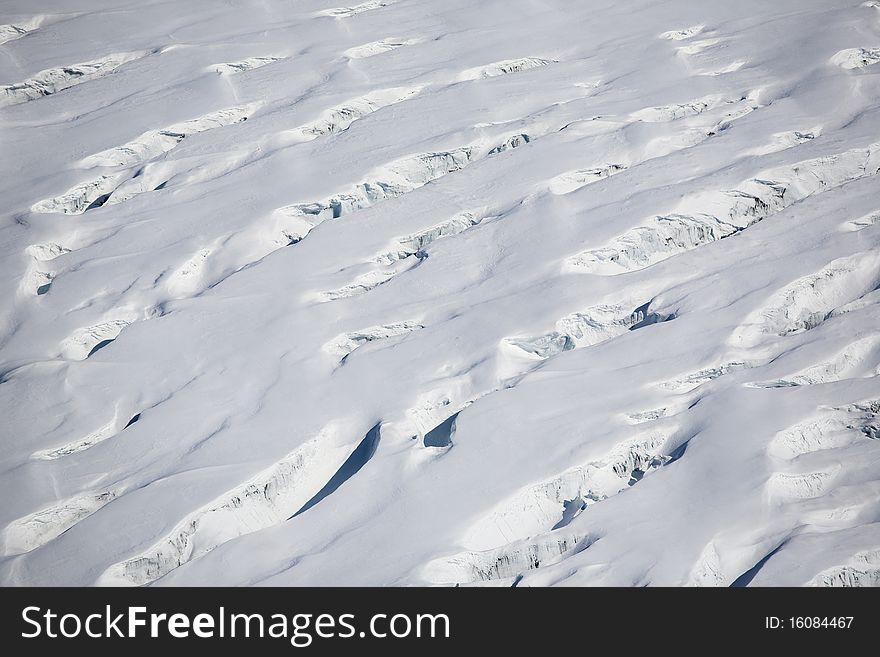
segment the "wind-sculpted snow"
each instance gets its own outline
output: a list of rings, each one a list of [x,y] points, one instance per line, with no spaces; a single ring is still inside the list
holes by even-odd
[[[121,431],[132,425],[140,419],[139,413],[132,416],[124,426],[120,426],[118,421],[119,415],[118,410],[113,421],[101,428],[80,439],[59,447],[40,450],[33,455],[33,458],[38,459],[53,460],[88,449],[101,442],[117,435]]]
[[[862,178],[876,175],[880,169],[880,144],[875,143],[870,146],[763,172],[732,190],[698,194],[684,200],[674,213],[653,217],[646,225],[635,228],[617,238],[608,246],[583,252],[569,259],[566,264],[574,270],[606,274],[611,274],[643,268],[684,251],[731,236],[810,196]]]
[[[635,10],[611,3],[443,0],[175,4],[45,0],[37,13],[10,15],[1,21],[0,278],[0,433],[0,581],[3,585],[878,586],[880,546],[880,176],[880,5],[839,0],[717,3],[646,0]]]
[[[129,143],[87,157],[82,160],[82,165],[88,167],[101,166],[105,167],[130,166],[141,163],[159,156],[171,150],[187,137],[194,134],[246,120],[256,107],[234,107],[214,112],[157,130],[145,133]]]
[[[554,331],[535,337],[505,337],[505,344],[541,359],[546,359],[566,350],[586,346],[591,346],[645,325],[668,320],[672,317],[650,312],[648,303],[632,310],[626,310],[622,305],[607,305],[603,304],[585,310],[567,315],[558,320]]]
[[[686,55],[692,55],[700,53],[708,49],[718,46],[724,42],[724,39],[714,38],[708,38],[695,41],[692,41],[686,45],[680,46],[677,49],[678,52]]]
[[[466,70],[461,74],[460,79],[465,80],[475,80],[500,76],[543,67],[557,62],[553,60],[531,57],[525,57],[525,58],[501,61]]]
[[[116,495],[112,492],[106,492],[82,495],[72,499],[65,500],[48,508],[42,509],[10,523],[3,531],[4,551],[5,555],[16,554],[31,551],[51,541],[82,519],[90,515],[111,501]]]
[[[387,199],[399,197],[443,176],[465,168],[471,161],[474,151],[470,146],[449,151],[421,154],[404,158],[388,165],[377,175],[376,179],[360,183],[349,190],[320,201],[296,204],[280,208],[277,212],[288,218],[295,241],[303,239],[312,229],[327,219],[335,219]]]
[[[102,175],[97,178],[75,186],[60,196],[44,200],[34,204],[31,208],[32,212],[43,213],[80,214],[93,207],[98,207],[108,200],[111,194],[124,179],[124,175],[114,174],[116,175]]]
[[[857,553],[850,559],[849,563],[827,569],[819,573],[808,582],[807,586],[838,587],[875,587],[880,586],[880,550],[868,550]]]
[[[268,56],[256,56],[233,62],[229,62],[217,64],[214,68],[218,73],[229,74],[235,74],[260,68],[267,65],[274,63],[283,59],[282,57]]]
[[[359,276],[350,283],[336,289],[320,292],[316,297],[321,301],[331,301],[349,297],[358,296],[390,281],[399,274],[419,264],[419,260],[411,261],[401,260],[393,263],[389,266],[377,268]]]
[[[880,221],[880,210],[879,210],[864,215],[864,216],[851,220],[845,225],[847,230],[860,230],[871,227]]]
[[[347,130],[357,120],[384,107],[401,102],[418,94],[422,90],[418,87],[409,87],[383,90],[372,92],[364,96],[352,99],[346,103],[325,111],[320,118],[293,131],[296,137],[305,141]]]
[[[345,51],[345,55],[352,59],[362,59],[371,57],[403,47],[417,43],[418,39],[403,39],[385,38],[379,40],[352,47]]]
[[[669,433],[655,430],[647,435],[629,440],[619,445],[605,457],[567,470],[552,478],[523,490],[506,500],[470,528],[463,539],[466,545],[483,550],[493,548],[568,525],[577,515],[588,512],[589,506],[603,501],[637,483],[646,475],[670,461],[671,456],[663,454],[663,448],[670,438]]]
[[[591,183],[608,177],[624,170],[628,167],[622,164],[610,164],[597,167],[582,169],[564,173],[550,181],[549,189],[556,194],[564,194],[574,191]]]
[[[428,581],[434,584],[455,585],[488,582],[496,580],[507,580],[507,585],[515,585],[521,577],[523,573],[563,561],[566,557],[588,548],[591,541],[586,537],[581,537],[575,534],[562,537],[551,534],[547,534],[536,539],[525,540],[494,550],[465,552],[432,562],[425,567],[423,575]]]
[[[835,54],[831,61],[842,68],[847,69],[854,69],[867,67],[880,62],[880,48],[852,48],[843,50]]]
[[[145,56],[148,52],[129,52],[125,53],[116,53],[91,61],[44,70],[23,82],[2,86],[3,95],[0,99],[0,107],[18,104],[34,100],[57,93],[78,85],[107,76],[126,63]]]
[[[876,540],[879,527],[874,522],[862,526],[818,533],[804,533],[785,540],[784,550],[780,550],[760,568],[749,583],[758,586],[770,586],[775,580],[789,586],[855,587],[880,585],[878,578],[878,552]]]
[[[84,167],[129,167],[128,171],[114,174],[103,174],[92,180],[78,185],[57,197],[41,201],[32,206],[32,211],[42,213],[80,214],[88,210],[107,204],[111,205],[125,201],[139,194],[156,188],[156,183],[149,183],[153,179],[144,169],[134,170],[130,168],[164,155],[189,136],[213,129],[245,121],[257,105],[223,109],[158,130],[147,132],[130,142],[86,157],[79,163]]]
[[[369,1],[349,7],[344,7],[334,8],[322,11],[317,15],[324,16],[328,16],[336,18],[348,18],[362,13],[368,11],[385,7],[391,3],[390,1],[380,0],[367,0]]]
[[[686,117],[698,115],[717,106],[724,101],[718,96],[709,96],[684,103],[647,108],[633,113],[632,118],[637,121],[656,122],[661,122],[672,121]]]
[[[327,432],[304,444],[250,481],[231,491],[205,508],[198,510],[178,524],[169,534],[142,554],[110,567],[102,577],[101,584],[142,584],[155,580],[185,562],[211,550],[228,540],[282,522],[294,514],[320,490],[322,485],[344,461],[350,450],[345,447],[327,444],[331,438]]]
[[[325,346],[327,351],[343,360],[356,349],[366,343],[407,334],[412,331],[425,328],[418,323],[409,321],[404,321],[386,325],[371,327],[359,331],[342,334]]]
[[[852,342],[841,350],[825,360],[779,380],[751,383],[752,386],[765,388],[815,385],[838,381],[859,376],[870,377],[876,377],[880,372],[880,334],[861,338]]]
[[[483,220],[477,214],[468,212],[463,212],[442,223],[410,235],[398,238],[392,250],[377,256],[376,261],[380,264],[389,264],[417,255],[433,242],[439,239],[456,235],[465,231],[479,224]]]
[[[845,447],[859,440],[880,438],[879,422],[880,404],[876,399],[837,408],[821,409],[816,416],[784,430],[775,435],[768,448],[768,453],[779,458],[792,459],[801,455],[823,450]]]
[[[62,344],[63,349],[62,353],[65,357],[83,360],[102,347],[112,342],[131,321],[127,319],[114,319],[103,323],[77,330],[68,338]]]
[[[416,266],[427,257],[425,250],[430,244],[439,239],[459,234],[479,224],[483,220],[478,215],[468,212],[463,212],[442,223],[416,233],[398,238],[391,250],[376,255],[371,264],[373,268],[357,277],[354,281],[340,288],[322,292],[318,298],[323,301],[327,301],[360,295],[388,282],[399,274],[409,270]]]
[[[821,130],[817,128],[810,131],[803,132],[798,130],[782,132],[774,134],[770,143],[751,150],[750,153],[761,155],[769,154],[788,149],[815,139],[821,134]]]
[[[730,361],[716,366],[703,369],[670,380],[664,381],[659,384],[661,388],[678,392],[688,392],[697,388],[703,384],[712,381],[729,373],[753,367],[750,363],[739,361]]]
[[[41,26],[45,20],[45,16],[36,16],[31,18],[13,23],[0,25],[0,44],[19,39],[33,32]]]
[[[373,179],[357,184],[349,190],[320,201],[290,205],[280,208],[275,212],[287,218],[294,241],[299,241],[318,225],[328,219],[334,219],[374,205],[384,200],[400,197],[442,177],[465,168],[476,160],[527,144],[530,139],[517,135],[494,147],[487,150],[478,145],[462,147],[447,151],[431,152],[408,156],[387,164],[374,173]]]
[[[744,342],[754,341],[756,334],[774,333],[783,336],[791,333],[813,329],[831,316],[834,310],[880,287],[880,252],[866,252],[838,259],[824,267],[818,272],[795,281],[778,292],[739,329],[736,338]]]
[[[667,31],[659,35],[659,38],[668,40],[679,41],[685,40],[697,35],[703,31],[704,27],[705,26],[697,24],[683,29]]]

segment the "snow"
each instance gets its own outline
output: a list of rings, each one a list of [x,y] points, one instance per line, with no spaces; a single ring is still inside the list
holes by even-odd
[[[0,582],[5,585],[738,585],[847,586],[880,584],[880,226],[880,23],[877,3],[851,0],[565,2],[561,0],[383,0],[343,6],[327,0],[180,4],[45,0],[40,8],[10,0],[0,10],[0,194],[0,413],[0,495]]]

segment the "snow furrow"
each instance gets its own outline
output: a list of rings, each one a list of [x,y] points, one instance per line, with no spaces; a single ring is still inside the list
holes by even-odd
[[[831,467],[827,470],[798,474],[792,474],[781,472],[773,473],[768,482],[768,491],[773,498],[785,501],[795,501],[815,498],[824,495],[831,486],[839,467]]]
[[[729,373],[751,368],[754,364],[742,361],[730,361],[716,366],[703,369],[686,375],[662,382],[658,384],[661,389],[670,390],[679,393],[684,393],[692,391],[703,384],[721,377]]]
[[[875,400],[822,411],[817,416],[799,423],[776,434],[768,446],[767,453],[773,457],[791,460],[803,454],[848,446],[859,440],[880,438],[880,401]]]
[[[864,68],[880,62],[880,46],[873,48],[854,48],[842,50],[835,54],[831,59],[831,63],[848,70]]]
[[[421,324],[411,321],[403,321],[382,325],[369,327],[360,331],[344,333],[338,336],[324,346],[325,350],[341,361],[345,360],[349,355],[361,346],[367,343],[401,336],[425,327]]]
[[[557,63],[557,60],[532,57],[525,57],[523,58],[506,60],[472,68],[462,72],[459,77],[460,80],[465,81],[484,79],[535,69]]]
[[[457,214],[442,223],[403,237],[397,238],[395,245],[387,252],[376,256],[375,261],[381,265],[390,265],[395,262],[415,256],[424,251],[429,245],[442,238],[451,237],[462,233],[480,224],[484,219],[480,214],[465,211]]]
[[[121,318],[114,319],[95,325],[79,329],[72,334],[62,342],[62,357],[75,360],[84,360],[117,338],[122,331],[134,321],[134,317],[125,319]]]
[[[213,502],[189,514],[174,526],[170,532],[140,554],[113,565],[101,576],[100,583],[104,585],[142,585],[158,579],[186,562],[203,555],[229,540],[284,522],[298,511],[321,489],[352,453],[351,447],[335,445],[329,431],[305,443],[245,483],[231,490]]]
[[[649,311],[649,304],[644,304],[632,311],[632,306],[600,304],[582,311],[569,314],[556,322],[555,330],[536,336],[507,337],[501,342],[505,348],[512,348],[530,357],[544,360],[567,350],[595,345],[645,325],[670,320],[672,316],[662,315]]]
[[[809,131],[792,131],[780,132],[773,134],[770,142],[763,146],[752,149],[746,151],[747,154],[761,155],[765,155],[785,150],[812,141],[821,135],[821,129],[815,128]]]
[[[698,194],[683,201],[678,211],[662,216],[655,216],[644,225],[632,229],[616,238],[606,246],[582,252],[566,260],[566,267],[573,271],[609,275],[642,269],[675,255],[730,236],[774,215],[797,202],[821,192],[876,174],[880,168],[880,142],[864,148],[853,149],[837,155],[809,160],[765,172],[730,191]]]
[[[417,258],[411,261],[407,259],[394,262],[389,266],[369,271],[357,277],[350,283],[336,289],[318,293],[316,298],[320,303],[358,296],[387,283],[401,273],[407,271],[420,264],[421,260]]]
[[[147,50],[138,52],[116,53],[102,58],[74,65],[48,69],[39,72],[34,77],[19,83],[3,86],[0,98],[0,107],[18,104],[34,100],[57,93],[78,85],[107,76],[124,64],[148,55]]]
[[[2,44],[19,39],[33,32],[39,28],[45,20],[45,16],[37,16],[24,21],[20,21],[14,24],[6,24],[0,25],[0,44]]]
[[[117,11],[98,0],[78,0],[76,7],[38,16],[22,4],[0,21],[3,221],[0,228],[0,417],[4,441],[0,466],[0,586],[34,585],[651,586],[877,585],[880,410],[880,201],[880,0],[754,3],[746,11],[730,3],[650,2],[633,13],[615,3],[346,0],[323,2],[128,4]]]
[[[496,147],[485,150],[475,144],[447,151],[423,153],[401,158],[376,171],[371,179],[356,185],[348,191],[334,195],[323,201],[294,204],[280,208],[275,212],[289,219],[293,234],[302,239],[316,226],[328,219],[335,219],[388,199],[400,197],[444,176],[461,170],[478,160],[499,152]],[[510,140],[501,143],[507,148],[516,148],[529,140]]]
[[[313,228],[327,219],[335,219],[385,200],[401,196],[445,175],[458,171],[470,164],[475,152],[472,147],[463,147],[456,150],[421,154],[404,158],[392,163],[385,168],[372,180],[360,183],[349,191],[335,195],[324,201],[296,204],[280,208],[277,212],[291,219],[297,235],[301,240]]]
[[[389,37],[350,48],[343,53],[346,56],[351,59],[362,59],[375,56],[387,52],[406,46],[418,43],[418,39],[397,39]]]
[[[849,563],[824,570],[813,577],[806,585],[820,587],[880,587],[880,549],[858,552],[851,558]]]
[[[9,524],[3,531],[4,555],[20,554],[31,551],[48,543],[83,519],[93,514],[115,498],[117,494],[113,490],[79,495],[23,517]]]
[[[713,48],[723,43],[723,40],[719,38],[708,38],[692,42],[686,45],[677,47],[677,52],[684,55],[696,55],[708,49]]]
[[[348,18],[372,10],[388,6],[393,3],[389,0],[370,0],[354,6],[333,8],[318,12],[317,16],[324,16],[336,18]]]
[[[427,256],[425,249],[437,240],[458,235],[478,225],[484,220],[481,214],[470,212],[462,212],[439,224],[406,236],[398,238],[390,250],[375,256],[373,264],[377,267],[358,276],[350,283],[337,289],[321,292],[317,298],[322,302],[361,295],[388,282],[398,275],[419,265]]]
[[[648,108],[643,109],[633,113],[630,118],[634,121],[641,121],[651,123],[668,122],[699,115],[724,103],[723,97],[716,95],[696,99],[689,102]]]
[[[246,121],[253,113],[256,108],[255,104],[247,106],[231,107],[213,112],[160,129],[146,132],[130,142],[87,157],[80,163],[86,167],[106,167],[131,166],[142,163],[169,152],[187,137],[206,131]]]
[[[705,28],[705,26],[701,24],[697,24],[683,29],[669,31],[659,34],[660,39],[679,41],[688,39],[701,33]]]
[[[876,210],[851,221],[847,222],[844,226],[845,229],[851,231],[856,231],[868,228],[880,222],[880,210]]]
[[[367,94],[350,100],[340,105],[326,110],[317,120],[281,134],[285,137],[289,137],[297,141],[309,141],[319,137],[334,134],[345,131],[356,121],[378,110],[395,104],[416,96],[421,92],[421,86],[395,88],[373,91]]]
[[[813,274],[800,278],[773,295],[763,306],[755,310],[734,333],[736,343],[755,344],[766,334],[783,336],[809,330],[818,326],[831,316],[833,311],[880,287],[880,253],[869,251],[837,259]]]
[[[852,342],[828,360],[808,367],[790,376],[776,380],[748,383],[746,386],[760,388],[773,388],[823,384],[858,377],[874,377],[880,374],[880,335],[871,335]]]
[[[672,460],[671,454],[681,445],[668,446],[673,436],[672,429],[651,432],[619,444],[605,456],[565,471],[554,477],[523,489],[501,503],[494,509],[471,526],[463,538],[464,545],[479,551],[493,549],[568,525],[578,514],[589,512],[590,506],[607,499],[636,484],[644,477]]]
[[[234,62],[221,63],[211,67],[219,73],[228,75],[240,73],[256,69],[285,59],[284,57],[266,56],[257,56]]]
[[[61,446],[37,451],[31,457],[38,460],[53,460],[88,449],[108,439],[116,437],[119,433],[140,420],[140,413],[133,415],[123,427],[118,423],[119,413],[108,424],[84,437]]]
[[[554,194],[566,194],[581,188],[589,184],[608,177],[627,169],[627,166],[623,164],[609,164],[596,167],[575,170],[561,174],[552,179],[549,184],[550,191]]]
[[[113,175],[101,175],[100,177],[77,185],[60,196],[40,201],[31,207],[32,212],[43,213],[81,214],[88,210],[102,205],[107,202],[112,194],[125,178],[125,175],[117,174]]]
[[[35,260],[43,262],[52,260],[62,255],[71,251],[71,249],[54,242],[47,242],[49,243],[33,244],[28,247],[27,251]]]
[[[509,580],[512,585],[516,577],[526,572],[557,563],[587,549],[592,542],[590,537],[577,534],[560,535],[554,532],[492,550],[482,551],[468,551],[432,561],[423,568],[422,575],[429,583],[445,585],[478,583],[502,580]]]

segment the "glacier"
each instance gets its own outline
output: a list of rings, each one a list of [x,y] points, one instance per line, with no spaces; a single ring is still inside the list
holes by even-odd
[[[880,578],[880,3],[843,0],[692,2],[685,0],[376,0],[348,5],[332,0],[161,3],[157,0],[4,0],[0,5],[0,484],[0,585],[257,586],[878,586]]]

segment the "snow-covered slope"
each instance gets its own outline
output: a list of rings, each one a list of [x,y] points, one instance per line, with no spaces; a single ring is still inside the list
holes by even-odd
[[[2,584],[539,585],[877,585],[880,573],[880,3],[845,0],[712,1],[668,0],[373,0],[344,7],[327,0],[212,2],[6,0],[0,4],[0,299],[0,529]]]

